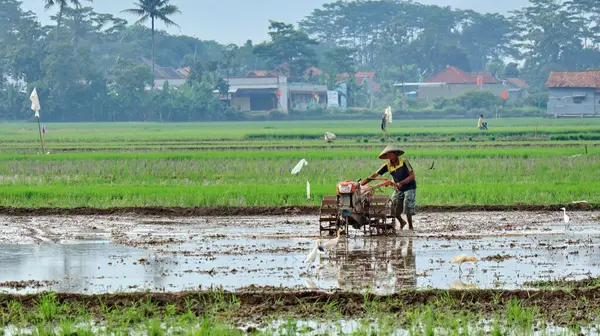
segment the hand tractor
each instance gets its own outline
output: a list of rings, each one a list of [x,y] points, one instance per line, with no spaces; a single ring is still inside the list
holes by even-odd
[[[346,181],[337,183],[337,196],[325,196],[321,204],[319,221],[320,227],[320,235],[326,230],[331,236],[340,229],[344,229],[347,235],[349,226],[356,230],[362,229],[365,235],[395,235],[395,229],[391,198],[387,195],[376,195],[375,192],[382,187],[391,186],[395,186],[394,182],[388,179],[374,179],[382,182],[372,187],[367,185],[361,186],[360,181]]]

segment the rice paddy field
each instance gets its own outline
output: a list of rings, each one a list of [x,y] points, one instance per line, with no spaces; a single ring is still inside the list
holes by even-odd
[[[384,136],[378,120],[221,123],[48,123],[43,153],[37,123],[0,122],[0,270],[0,335],[537,335],[595,335],[600,333],[600,157],[600,119],[488,119],[488,131],[476,130],[477,120],[393,120]],[[318,210],[324,195],[336,195],[336,182],[366,178],[385,162],[376,158],[388,143],[402,146],[415,171],[417,182],[417,212],[414,231],[399,230],[395,236],[372,237],[353,230],[344,233],[337,245],[326,251],[320,266],[303,264],[319,235]],[[462,252],[478,260],[458,267],[449,260]],[[308,161],[299,174],[289,173],[302,158]],[[323,140],[324,132],[335,132],[337,139],[328,143]],[[571,219],[564,224],[562,206]],[[310,182],[310,198],[305,188]]]
[[[334,193],[337,181],[364,179],[383,163],[376,158],[384,146],[377,121],[343,122],[306,122],[167,124],[49,124],[46,139],[48,155],[41,155],[37,124],[0,124],[0,206],[33,208],[38,207],[126,207],[165,206],[193,207],[216,206],[274,206],[319,205],[322,196]],[[390,126],[388,140],[403,147],[416,172],[420,205],[475,205],[560,204],[581,200],[597,204],[600,200],[600,130],[600,121],[587,119],[492,119],[489,132],[478,131],[471,120],[447,121],[397,121]],[[297,175],[290,174],[291,170],[302,157],[310,163]],[[327,131],[335,133],[339,138],[331,143],[324,143],[323,133]],[[305,189],[307,180],[311,186],[311,199],[307,199]]]

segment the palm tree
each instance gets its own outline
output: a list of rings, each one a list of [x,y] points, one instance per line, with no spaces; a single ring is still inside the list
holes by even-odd
[[[139,0],[133,4],[138,8],[136,8],[123,10],[122,12],[136,15],[141,18],[135,23],[138,24],[145,22],[150,18],[151,19],[152,39],[152,71],[154,75],[155,57],[155,19],[160,20],[168,26],[173,25],[179,27],[176,23],[169,19],[169,16],[180,12],[177,6],[169,4],[170,0]]]
[[[57,19],[56,36],[56,40],[58,43],[59,37],[59,31],[62,19],[63,12],[66,7],[68,7],[69,2],[75,6],[76,8],[80,8],[81,4],[79,0],[44,0],[45,4],[45,9],[47,9],[51,8],[56,5],[60,6],[59,7],[59,11]],[[87,1],[91,2],[94,0],[88,0]]]

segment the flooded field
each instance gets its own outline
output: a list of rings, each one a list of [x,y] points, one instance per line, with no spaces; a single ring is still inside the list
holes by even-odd
[[[507,289],[527,289],[532,281],[561,279],[578,280],[600,275],[600,212],[570,212],[571,221],[568,229],[562,221],[562,212],[500,212],[428,213],[415,216],[415,231],[402,231],[395,237],[369,237],[351,229],[347,236],[343,236],[336,247],[326,251],[320,266],[302,263],[318,238],[318,225],[316,216],[166,218],[130,216],[0,216],[0,290],[11,293],[23,293],[49,290],[68,293],[108,293],[141,291],[145,290],[175,292],[221,287],[236,292],[258,289],[369,291],[376,294],[388,294],[406,288]],[[477,258],[477,262],[462,264],[462,274],[450,259],[463,253]]]

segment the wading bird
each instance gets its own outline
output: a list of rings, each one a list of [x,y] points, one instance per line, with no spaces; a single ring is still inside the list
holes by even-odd
[[[308,263],[308,268],[317,258],[319,263],[320,263],[320,255],[325,253],[323,252],[325,252],[321,244],[321,239],[317,239],[315,242],[315,245],[312,251],[308,254],[306,259],[305,259],[304,263]]]
[[[451,260],[451,263],[458,263],[459,267],[459,274],[461,274],[462,273],[461,266],[463,262],[477,262],[476,257],[472,256],[473,257],[469,257],[464,254],[462,254],[455,257]]]
[[[324,243],[323,246],[325,248],[329,248],[327,249],[334,247],[338,244],[342,229],[338,229],[337,233],[337,237],[329,240]]]
[[[560,209],[563,210],[564,220],[564,221],[566,224],[565,229],[567,230],[569,229],[569,225],[570,219],[568,215],[566,213],[566,208],[565,209],[564,207]]]

